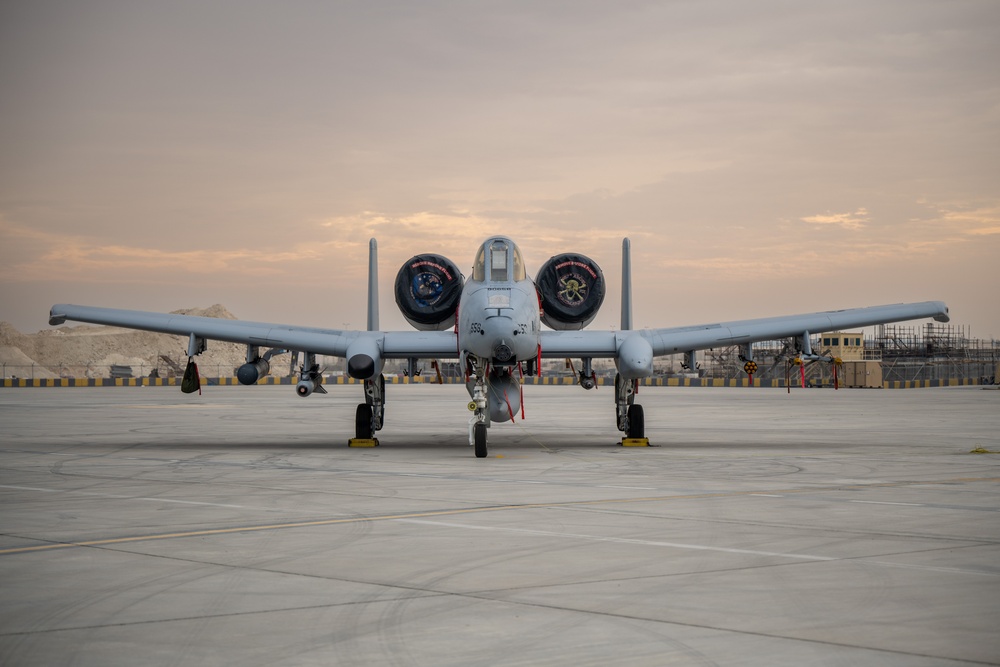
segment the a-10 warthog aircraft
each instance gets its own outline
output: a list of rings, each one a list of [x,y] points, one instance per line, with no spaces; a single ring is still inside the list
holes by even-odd
[[[278,352],[290,351],[304,354],[296,390],[300,397],[323,391],[317,354],[346,358],[347,374],[364,382],[364,402],[357,405],[355,441],[371,441],[384,422],[386,396],[383,369],[386,359],[408,359],[411,377],[419,359],[457,359],[466,376],[470,398],[469,439],[477,457],[487,456],[487,428],[494,422],[513,420],[521,405],[519,376],[537,374],[543,358],[580,359],[579,384],[589,390],[597,383],[592,367],[593,358],[614,358],[616,425],[628,440],[645,439],[643,407],[634,401],[639,380],[653,374],[653,357],[738,344],[749,361],[753,342],[790,338],[800,358],[816,358],[810,347],[810,334],[930,317],[941,322],[949,321],[948,307],[940,300],[680,327],[633,330],[630,240],[623,240],[621,328],[613,331],[583,331],[597,314],[605,295],[604,275],[596,263],[582,254],[554,255],[530,279],[519,247],[509,238],[497,236],[487,239],[476,253],[471,276],[467,280],[452,261],[438,255],[415,255],[400,268],[394,284],[395,298],[404,316],[418,331],[390,332],[378,330],[377,243],[370,241],[367,331],[329,329],[71,305],[53,305],[49,324],[58,325],[70,320],[189,336],[189,369],[195,366],[190,359],[205,350],[208,339],[246,344],[246,363],[236,373],[241,384],[254,384],[269,372],[269,357]]]

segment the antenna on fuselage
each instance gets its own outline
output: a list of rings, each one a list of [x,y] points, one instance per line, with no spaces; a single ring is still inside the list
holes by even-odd
[[[622,287],[621,310],[621,330],[632,330],[632,310],[631,258],[630,240],[627,237],[623,239],[622,250]]]
[[[378,287],[377,246],[377,239],[371,238],[369,244],[368,298],[367,325],[367,331],[379,331]]]

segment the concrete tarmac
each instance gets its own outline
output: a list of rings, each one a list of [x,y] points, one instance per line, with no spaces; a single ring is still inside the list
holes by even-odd
[[[1000,664],[1000,454],[971,454],[976,448],[1000,452],[1000,392],[975,388],[896,390],[642,388],[650,448],[618,447],[611,391],[558,386],[525,388],[526,420],[491,428],[489,458],[476,460],[467,440],[468,396],[462,386],[391,386],[380,448],[348,449],[360,386],[330,387],[331,394],[299,399],[290,387],[206,387],[202,396],[183,395],[175,388],[0,389],[0,664],[9,665],[884,665],[926,666]]]

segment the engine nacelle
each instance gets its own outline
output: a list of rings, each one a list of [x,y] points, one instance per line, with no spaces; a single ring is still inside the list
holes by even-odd
[[[597,263],[584,255],[565,253],[550,258],[537,273],[536,281],[542,312],[541,321],[550,328],[557,330],[576,330],[584,328],[595,318],[604,300],[606,287],[603,273]]]
[[[262,358],[258,358],[243,365],[237,371],[237,378],[240,383],[244,385],[252,385],[258,382],[262,378],[268,375],[270,370],[268,361]]]
[[[396,276],[394,292],[396,302],[406,321],[420,331],[446,330],[454,326],[459,302],[464,282],[464,277],[452,261],[442,256],[434,254],[415,255],[402,266]]]

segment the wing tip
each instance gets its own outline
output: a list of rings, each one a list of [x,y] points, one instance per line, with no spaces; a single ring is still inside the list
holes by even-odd
[[[946,323],[950,321],[950,314],[949,309],[945,302],[941,301],[934,301],[936,302],[931,302],[937,310],[931,317],[937,322]]]
[[[62,311],[65,311],[65,306],[61,305],[56,305],[51,308],[48,322],[50,326],[55,326],[65,324],[67,317]]]

